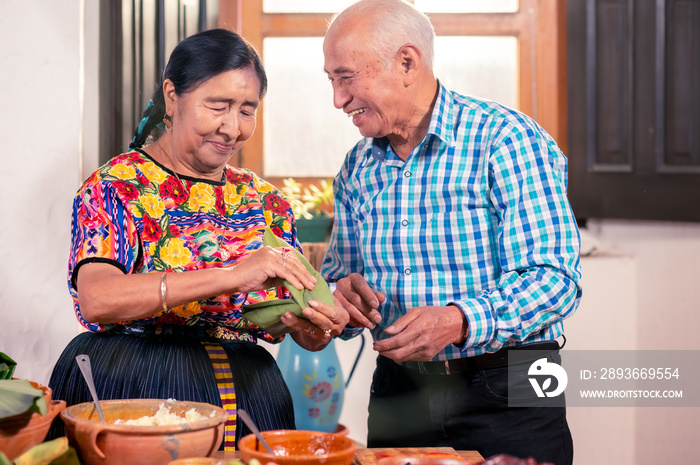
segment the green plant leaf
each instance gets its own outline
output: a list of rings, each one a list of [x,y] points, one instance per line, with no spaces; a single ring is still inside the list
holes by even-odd
[[[12,465],[12,464],[7,457],[1,450],[0,452],[0,465]]]
[[[14,379],[8,380],[0,380],[0,418],[5,418],[24,413],[28,411],[40,413],[42,416],[46,414],[47,409],[47,405],[42,391],[33,387],[28,380]]]
[[[16,366],[16,362],[14,360],[4,353],[0,352],[0,380],[5,379],[11,379],[13,375]]]

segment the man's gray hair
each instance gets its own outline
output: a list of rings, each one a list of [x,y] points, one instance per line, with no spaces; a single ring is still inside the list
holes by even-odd
[[[434,42],[435,32],[429,19],[413,5],[403,0],[360,0],[333,17],[329,26],[335,24],[339,25],[352,17],[371,17],[372,26],[370,31],[372,39],[368,48],[384,60],[384,64],[388,67],[399,48],[408,43],[415,45],[421,51],[424,63],[431,71],[433,70]]]

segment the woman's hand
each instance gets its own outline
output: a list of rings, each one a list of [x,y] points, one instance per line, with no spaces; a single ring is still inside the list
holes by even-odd
[[[326,347],[331,340],[333,336],[340,334],[349,322],[349,314],[340,306],[338,301],[334,298],[336,306],[332,306],[316,301],[309,301],[309,307],[302,310],[303,318],[298,317],[289,311],[281,317],[281,321],[287,326],[295,330],[291,335],[296,342],[302,347],[311,351],[317,351]]]
[[[276,248],[264,246],[234,266],[226,269],[230,273],[236,276],[231,291],[244,293],[268,289],[282,285],[282,279],[286,280],[299,290],[305,289],[313,289],[316,283],[316,278],[310,273],[293,252],[291,248]]]

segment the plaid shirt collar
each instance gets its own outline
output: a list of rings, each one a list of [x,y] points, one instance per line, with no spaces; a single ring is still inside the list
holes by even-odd
[[[453,136],[454,109],[453,100],[450,93],[445,86],[441,84],[438,79],[438,91],[436,100],[432,110],[430,121],[426,136],[419,146],[433,136],[439,139],[448,146],[453,147],[456,145]],[[386,159],[386,154],[389,144],[387,137],[379,138],[366,138],[363,149],[365,153],[365,166],[371,157],[380,162],[392,163]]]

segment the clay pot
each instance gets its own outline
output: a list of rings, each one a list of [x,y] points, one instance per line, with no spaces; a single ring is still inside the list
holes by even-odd
[[[71,406],[61,413],[69,442],[77,451],[83,464],[92,465],[122,465],[141,463],[147,463],[153,465],[166,465],[177,458],[198,457],[207,457],[217,450],[223,440],[224,424],[229,414],[219,407],[204,403],[155,399],[129,399],[100,401],[106,422],[101,422],[93,402],[84,403]],[[133,426],[113,423],[117,420],[126,420],[155,415],[161,404],[165,404],[171,412],[183,417],[186,411],[195,408],[205,419],[192,423],[163,426]]]
[[[356,448],[355,442],[346,436],[315,431],[293,430],[278,430],[274,431],[265,431],[261,433],[272,449],[282,453],[282,455],[272,455],[266,452],[262,444],[256,445],[256,437],[252,433],[240,439],[238,446],[243,460],[248,463],[253,458],[258,459],[261,463],[274,462],[279,465],[314,465],[318,464],[331,465],[348,465],[352,462]]]
[[[349,429],[344,425],[340,423],[338,423],[336,430],[334,433],[334,434],[344,436],[348,436],[349,432]]]
[[[18,457],[33,447],[43,442],[54,419],[66,406],[65,401],[52,401],[52,391],[49,387],[30,381],[32,386],[43,391],[47,406],[47,414],[43,416],[38,413],[28,412],[0,420],[0,449],[7,457],[11,461]]]

